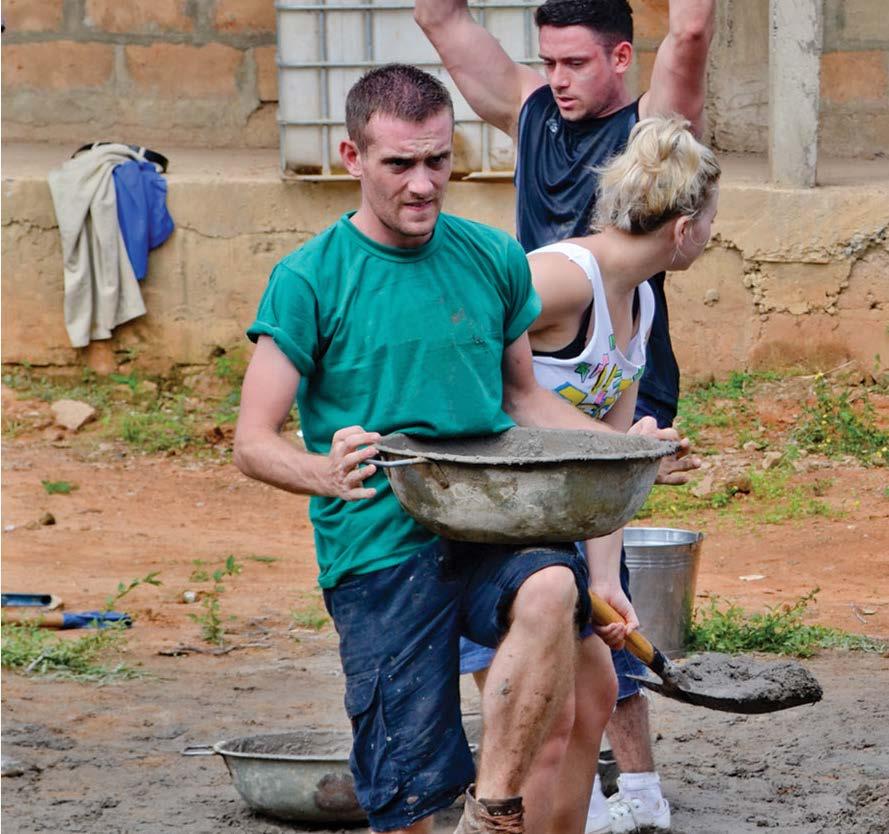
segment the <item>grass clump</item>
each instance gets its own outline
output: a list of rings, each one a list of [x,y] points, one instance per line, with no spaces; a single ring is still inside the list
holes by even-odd
[[[854,456],[865,465],[889,465],[889,432],[879,429],[875,422],[874,411],[864,391],[860,408],[854,408],[850,402],[849,391],[833,392],[822,375],[817,375],[815,383],[815,403],[805,407],[799,424],[793,433],[793,438],[801,448],[833,457],[848,455]]]
[[[46,493],[50,495],[57,494],[66,495],[79,488],[76,484],[63,480],[58,481],[42,480],[41,483]]]
[[[293,629],[319,632],[330,624],[330,619],[322,600],[319,598],[317,588],[315,592],[301,594],[296,607],[291,610],[291,621]]]
[[[30,622],[4,624],[2,631],[2,667],[22,674],[75,680],[85,682],[103,683],[140,677],[142,673],[122,663],[108,665],[107,658],[124,646],[126,627],[125,623],[114,623],[101,628],[90,629],[75,637],[64,637],[55,631],[40,627],[38,618]],[[120,581],[115,593],[107,598],[104,609],[109,612],[119,600],[140,586],[146,584],[156,586],[161,584],[155,572],[126,584]]]
[[[763,382],[778,380],[781,375],[771,372],[760,372],[752,373],[733,371],[727,379],[694,386],[681,396],[678,406],[677,426],[694,443],[698,443],[702,432],[708,428],[740,427],[744,423],[749,431],[750,418],[748,404],[752,400],[755,387]]]
[[[692,651],[709,651],[733,654],[752,652],[772,653],[800,657],[809,657],[824,648],[885,652],[889,647],[885,642],[820,625],[810,625],[803,622],[803,617],[809,604],[813,602],[820,589],[816,588],[793,603],[768,608],[765,613],[748,614],[735,604],[720,605],[720,597],[711,596],[708,607],[696,609],[689,635],[688,648]]]
[[[830,480],[820,479],[812,483],[791,484],[792,470],[787,466],[764,471],[751,466],[742,477],[734,480],[748,482],[742,492],[732,479],[709,495],[697,496],[691,491],[694,485],[672,486],[654,486],[636,516],[636,520],[656,518],[672,519],[681,517],[684,525],[703,526],[710,513],[715,512],[718,518],[731,518],[741,524],[778,524],[814,517],[835,517],[842,514],[821,498],[830,484]]]
[[[120,663],[110,666],[103,661],[107,655],[120,648],[124,640],[123,626],[114,626],[89,632],[75,639],[65,639],[51,630],[43,628],[34,623],[22,624],[8,624],[3,627],[2,642],[2,667],[29,675],[38,675],[100,683],[137,677],[140,673]]]
[[[221,566],[208,575],[203,567],[203,562],[195,560],[196,569],[191,577],[194,582],[196,575],[212,581],[212,586],[201,594],[202,612],[189,614],[190,618],[200,626],[201,636],[204,641],[216,645],[222,646],[225,641],[226,631],[221,609],[221,596],[225,590],[225,579],[240,574],[243,568],[237,561],[234,555],[229,555]],[[233,615],[228,620],[236,619]]]

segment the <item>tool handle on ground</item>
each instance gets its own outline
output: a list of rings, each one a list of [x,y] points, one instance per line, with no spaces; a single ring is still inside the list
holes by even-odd
[[[633,631],[626,638],[626,646],[629,651],[645,664],[656,671],[657,660],[660,653],[639,631]],[[589,595],[592,607],[592,620],[595,625],[605,626],[614,623],[621,623],[625,622],[618,612],[603,599],[590,590]]]
[[[25,624],[54,629],[59,629],[63,628],[64,622],[64,616],[63,612],[35,611],[34,609],[26,610],[12,610],[7,608],[2,611],[2,624]]]

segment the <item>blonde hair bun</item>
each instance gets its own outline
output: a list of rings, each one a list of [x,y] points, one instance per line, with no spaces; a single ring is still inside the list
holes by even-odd
[[[592,225],[594,231],[610,226],[636,234],[651,232],[675,217],[696,214],[705,203],[720,175],[720,167],[713,152],[694,137],[689,121],[674,115],[647,118],[637,123],[631,132],[626,149],[600,169],[595,216]]]

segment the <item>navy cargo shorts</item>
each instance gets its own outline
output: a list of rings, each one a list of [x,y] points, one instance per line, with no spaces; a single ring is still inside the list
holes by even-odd
[[[577,621],[579,634],[588,634],[591,613],[587,591],[589,581],[586,563],[572,545],[513,549],[499,546],[459,545],[437,541],[396,566],[367,574],[349,576],[323,594],[339,635],[341,660],[346,679],[345,708],[353,726],[353,745],[350,762],[359,802],[368,814],[372,830],[381,832],[406,827],[452,803],[474,779],[474,764],[461,722],[459,683],[459,639],[462,632],[480,644],[495,648],[507,632],[512,601],[525,579],[543,568],[561,565],[572,570],[578,590]]]

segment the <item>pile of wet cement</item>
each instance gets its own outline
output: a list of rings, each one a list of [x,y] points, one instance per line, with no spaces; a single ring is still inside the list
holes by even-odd
[[[713,696],[746,701],[758,701],[764,703],[814,703],[821,699],[823,691],[817,680],[800,664],[790,660],[766,661],[747,656],[710,652],[692,656],[680,666],[683,674],[693,688]]]

